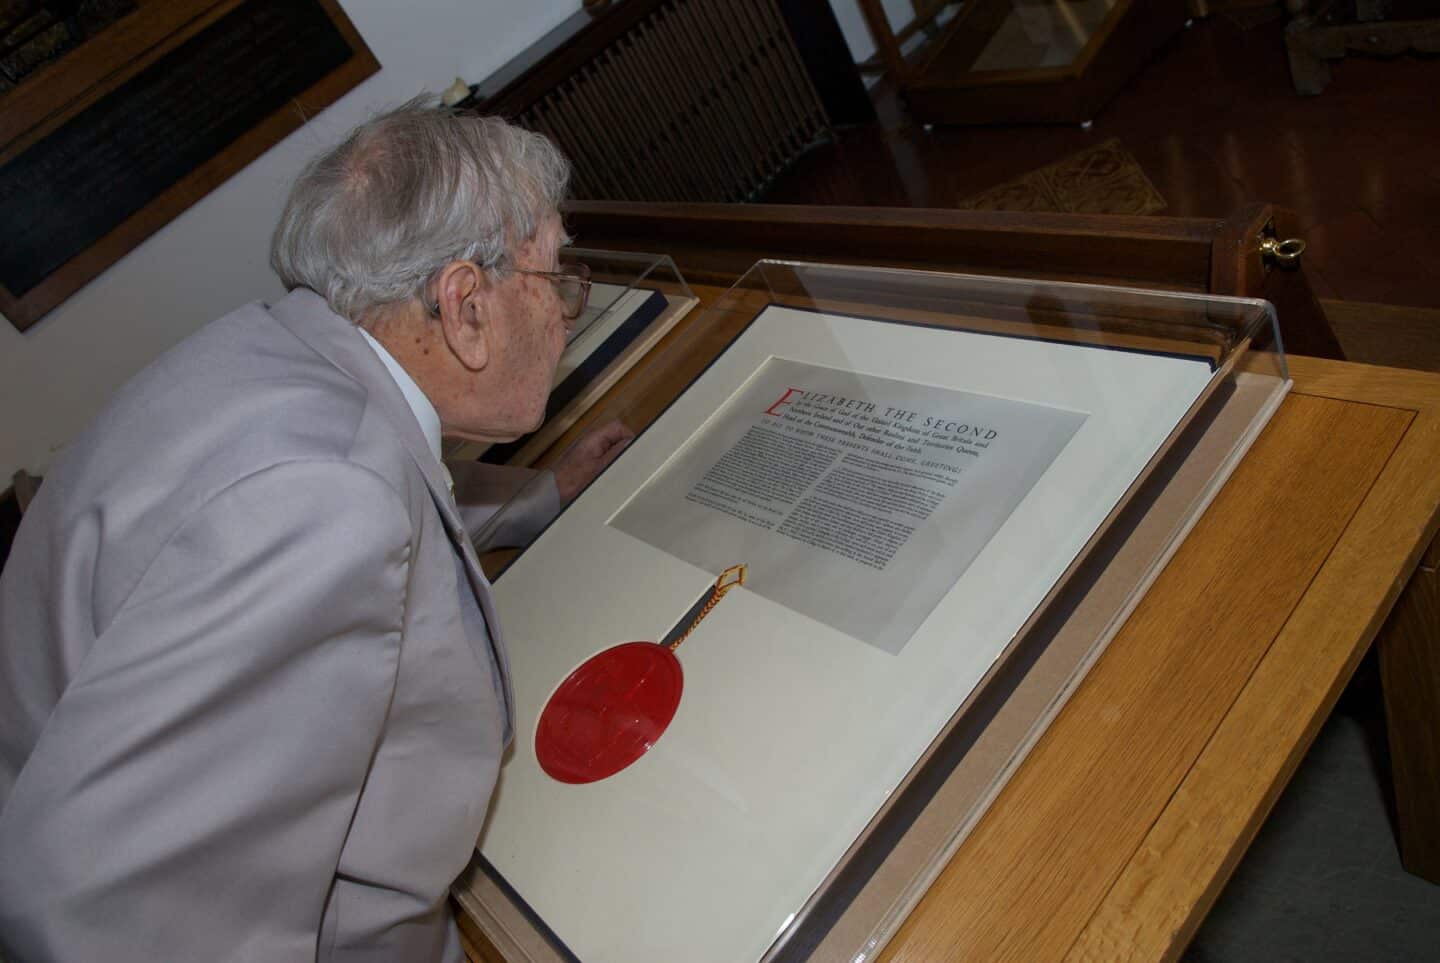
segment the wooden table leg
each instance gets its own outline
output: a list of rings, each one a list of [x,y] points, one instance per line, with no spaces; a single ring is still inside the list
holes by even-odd
[[[1402,864],[1410,872],[1440,885],[1440,538],[1435,540],[1401,596],[1377,641],[1379,653],[1395,793]]]

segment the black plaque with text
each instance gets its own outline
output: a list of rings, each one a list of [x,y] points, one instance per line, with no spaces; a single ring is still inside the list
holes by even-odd
[[[247,0],[0,168],[0,284],[19,297],[248,131],[350,59],[354,51],[316,0]]]

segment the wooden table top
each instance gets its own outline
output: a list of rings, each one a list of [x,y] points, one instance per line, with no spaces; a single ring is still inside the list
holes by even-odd
[[[938,879],[879,957],[884,961],[1177,959],[1294,771],[1436,532],[1440,514],[1440,375],[1296,357],[1289,359],[1294,389],[1149,592]],[[707,304],[719,290],[696,289]]]
[[[1307,749],[1436,532],[1440,503],[1440,375],[1291,357],[1294,389],[1154,586],[879,959],[883,960],[1148,960],[1177,958],[1206,914]]]

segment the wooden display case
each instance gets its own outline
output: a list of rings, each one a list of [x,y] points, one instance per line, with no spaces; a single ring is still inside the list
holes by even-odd
[[[861,0],[862,11],[886,66],[899,85],[915,119],[928,123],[1088,122],[1163,43],[1180,30],[1189,15],[1185,0],[1063,0],[976,0],[964,4],[924,3],[930,38],[910,52],[903,41],[908,29],[894,30],[881,0]]]
[[[1264,297],[1277,305],[1296,388],[1051,728],[879,957],[883,959],[1176,959],[1209,910],[1360,659],[1378,635],[1391,725],[1406,866],[1433,878],[1437,872],[1432,785],[1399,776],[1426,770],[1440,699],[1432,674],[1403,669],[1433,659],[1436,628],[1432,609],[1402,603],[1389,630],[1380,632],[1440,526],[1440,479],[1433,467],[1440,429],[1440,377],[1299,357],[1340,352],[1299,266],[1285,271],[1264,254],[1267,238],[1286,237],[1287,213],[1259,204],[1224,220],[1000,214],[913,210],[589,203],[569,205],[568,224],[588,245],[662,251],[672,255],[703,303],[680,327],[704,323],[703,309],[760,256],[865,263]],[[519,958],[517,946],[490,946],[462,906],[457,914],[473,960]],[[590,413],[592,418],[629,403],[642,382],[627,377]],[[544,464],[588,425],[584,420],[539,461]]]

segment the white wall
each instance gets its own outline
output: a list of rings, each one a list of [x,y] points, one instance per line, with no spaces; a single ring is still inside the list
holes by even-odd
[[[580,0],[339,0],[381,64],[381,70],[143,243],[23,334],[0,320],[0,491],[17,469],[43,473],[58,449],[82,429],[119,385],[168,347],[208,321],[248,301],[274,299],[283,291],[268,267],[268,242],[290,183],[305,161],[380,107],[397,104],[426,89],[438,93],[458,75],[474,84],[579,8]]]

